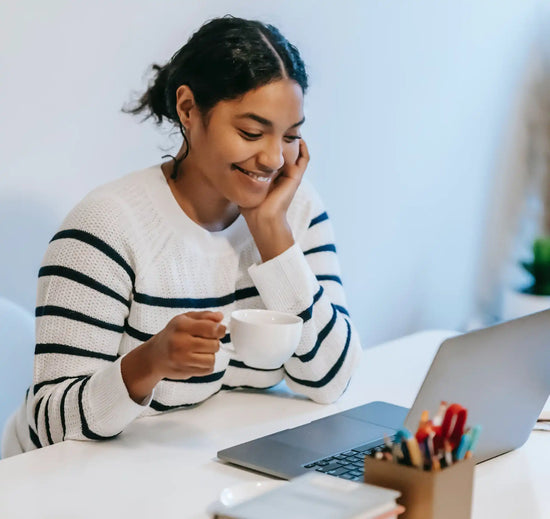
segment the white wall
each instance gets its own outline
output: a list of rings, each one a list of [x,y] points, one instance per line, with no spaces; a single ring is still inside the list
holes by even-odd
[[[462,328],[475,310],[476,290],[492,190],[503,151],[505,133],[537,26],[539,0],[393,0],[346,0],[335,3],[314,1],[207,1],[129,0],[82,2],[55,0],[3,0],[0,9],[0,293],[32,310],[38,267],[47,242],[68,210],[92,188],[133,170],[158,162],[167,145],[176,143],[152,125],[120,113],[120,107],[145,86],[144,73],[152,62],[165,62],[204,20],[228,13],[272,22],[299,47],[309,67],[311,87],[306,103],[307,124],[303,131],[313,156],[308,173],[321,191],[334,222],[351,312],[366,346],[426,327]]]

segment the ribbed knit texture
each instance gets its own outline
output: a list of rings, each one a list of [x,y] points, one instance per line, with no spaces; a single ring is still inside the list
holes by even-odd
[[[49,244],[39,275],[36,317],[36,343],[34,381],[16,421],[17,437],[25,451],[68,439],[99,439],[117,436],[135,418],[200,403],[221,390],[241,387],[268,388],[285,379],[291,389],[321,403],[333,402],[343,393],[360,358],[360,345],[346,308],[331,224],[316,192],[304,180],[289,209],[288,219],[297,243],[279,256],[263,263],[242,215],[224,231],[210,233],[188,218],[173,198],[159,165],[131,174],[92,192],[71,212]],[[238,308],[265,308],[294,313],[304,318],[303,336],[294,356],[278,369],[262,370],[247,367],[239,359],[220,349],[213,374],[181,381],[163,380],[157,385],[151,399],[141,405],[131,401],[121,376],[120,358],[163,328],[177,314],[199,309],[220,310],[226,315]]]

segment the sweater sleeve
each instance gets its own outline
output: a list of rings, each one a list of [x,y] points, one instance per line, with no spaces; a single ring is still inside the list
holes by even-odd
[[[296,243],[280,255],[264,263],[250,266],[249,272],[266,308],[298,314],[304,321],[301,341],[295,353],[285,364],[285,378],[290,388],[320,403],[330,403],[339,398],[346,388],[361,356],[360,342],[347,310],[331,223],[319,199],[314,195],[307,205],[301,204],[300,222],[305,222],[302,230],[294,228]]]
[[[121,374],[119,348],[130,306],[134,276],[127,218],[122,204],[108,197],[89,195],[67,217],[60,230],[51,240],[39,273],[36,314],[36,343],[33,387],[28,396],[27,415],[31,439],[35,446],[39,447],[69,439],[96,440],[116,436],[145,409],[130,398]]]

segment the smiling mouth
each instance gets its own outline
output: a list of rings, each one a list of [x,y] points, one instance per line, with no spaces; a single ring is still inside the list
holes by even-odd
[[[257,181],[259,182],[268,183],[271,181],[273,177],[271,175],[267,176],[263,175],[259,175],[255,173],[251,172],[240,167],[235,164],[232,164],[232,167],[237,170]]]

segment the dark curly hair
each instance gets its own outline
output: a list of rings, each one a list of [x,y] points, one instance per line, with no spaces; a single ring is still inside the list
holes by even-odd
[[[179,86],[186,84],[192,91],[198,108],[204,117],[219,101],[237,99],[249,91],[279,79],[288,78],[297,82],[305,94],[309,82],[304,63],[297,49],[274,26],[257,21],[228,16],[206,22],[164,66],[152,65],[155,75],[148,88],[133,106],[123,109],[125,113],[136,114],[146,113],[145,120],[153,116],[159,126],[165,118],[175,124],[186,138],[176,110],[176,92]],[[177,174],[177,165],[184,157],[176,162],[174,179]]]

